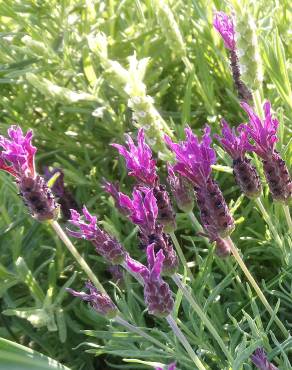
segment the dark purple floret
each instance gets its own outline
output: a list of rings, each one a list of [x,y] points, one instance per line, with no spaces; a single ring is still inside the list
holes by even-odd
[[[127,254],[126,250],[122,246],[117,240],[112,237],[107,233],[97,226],[97,218],[89,213],[86,207],[84,205],[83,210],[83,215],[85,220],[82,220],[80,215],[76,210],[71,210],[71,218],[69,221],[72,225],[76,227],[78,231],[68,230],[69,234],[74,237],[88,240],[92,242],[95,247],[97,252],[107,260],[113,264],[119,264],[123,262]]]
[[[170,185],[172,193],[176,201],[178,208],[184,212],[187,213],[191,212],[194,206],[194,191],[193,187],[189,181],[185,178],[180,175],[176,175],[171,165],[168,165],[168,181]]]
[[[101,315],[106,317],[110,319],[116,317],[118,313],[118,309],[117,308],[108,295],[99,291],[94,287],[92,283],[88,281],[86,284],[86,287],[89,291],[89,293],[82,292],[78,292],[69,288],[65,289],[72,295],[90,303],[91,306]]]
[[[163,185],[158,185],[153,188],[153,193],[155,197],[157,202],[158,212],[157,222],[162,225],[163,225],[165,233],[166,232],[173,232],[176,228],[176,223],[175,214],[173,210],[170,198],[165,186]]]
[[[284,161],[275,149],[275,144],[278,140],[277,135],[277,130],[279,123],[277,119],[272,118],[271,109],[271,104],[267,101],[264,105],[264,112],[265,118],[263,119],[257,116],[251,107],[244,103],[240,104],[247,113],[249,117],[249,124],[241,125],[241,129],[246,131],[253,140],[254,141],[253,150],[262,160],[265,174],[273,199],[287,204],[291,201],[292,191],[292,186],[291,177],[289,174],[288,169]]]
[[[252,362],[256,365],[259,370],[278,370],[278,368],[269,361],[265,352],[263,348],[257,348],[251,357]]]
[[[15,177],[17,184],[19,188],[19,192],[22,197],[32,216],[39,221],[47,221],[57,219],[59,214],[59,207],[54,198],[52,193],[46,184],[43,178],[38,175],[35,170],[35,158],[36,148],[31,144],[33,136],[31,129],[24,135],[21,128],[18,126],[11,126],[8,130],[9,139],[1,135],[0,138],[0,145],[3,149],[0,153],[0,168]]]
[[[226,239],[220,237],[215,228],[213,227],[205,227],[206,233],[199,233],[199,234],[208,238],[209,238],[210,242],[214,242],[215,244],[215,252],[219,257],[223,258],[227,257],[231,254],[231,250],[230,245]]]
[[[146,144],[145,139],[144,130],[140,129],[138,132],[137,143],[137,147],[134,143],[131,137],[127,134],[127,140],[128,150],[124,146],[117,144],[112,144],[126,160],[126,165],[130,176],[134,176],[139,183],[149,186],[155,186],[157,181],[156,166],[156,162],[152,158],[152,152],[149,146]]]
[[[234,222],[233,218],[230,213],[222,193],[219,187],[215,181],[210,178],[207,183],[205,187],[197,188],[196,191],[196,197],[198,206],[200,210],[200,214],[201,222],[206,231],[209,227],[213,228],[219,236],[223,238],[229,235],[233,231],[234,227]]]
[[[248,142],[248,133],[244,130],[240,130],[236,135],[235,129],[231,129],[227,122],[224,120],[222,120],[222,138],[218,135],[214,135],[221,144],[225,150],[231,157],[233,160],[233,172],[237,183],[243,193],[247,196],[251,198],[258,197],[261,192],[261,183],[257,172],[255,167],[250,163],[251,161],[245,157],[245,152],[253,150],[253,146]]]
[[[124,282],[124,277],[123,270],[120,265],[112,265],[108,267],[108,271],[111,273],[112,277],[112,281],[119,286],[122,286]]]
[[[155,255],[154,249],[154,245],[152,244],[147,247],[147,252],[148,268],[138,262],[131,259],[127,259],[127,264],[130,269],[135,273],[140,275],[144,282],[144,297],[146,304],[148,308],[148,312],[153,315],[159,317],[165,317],[169,315],[173,309],[174,303],[170,289],[168,284],[161,279],[161,275],[164,259],[164,255],[162,249]]]

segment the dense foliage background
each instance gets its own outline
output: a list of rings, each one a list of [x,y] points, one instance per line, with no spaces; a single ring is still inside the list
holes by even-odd
[[[165,18],[158,7],[167,0],[80,1],[72,0],[6,0],[0,2],[0,131],[3,135],[11,124],[19,123],[23,129],[34,128],[34,143],[38,148],[37,165],[41,174],[46,166],[63,168],[65,181],[78,205],[86,204],[89,209],[97,214],[103,226],[120,240],[135,258],[143,260],[143,254],[137,247],[136,229],[120,217],[101,187],[102,178],[120,181],[121,188],[127,192],[133,182],[127,178],[123,162],[109,144],[115,142],[123,143],[125,132],[136,133],[131,110],[128,106],[129,91],[119,72],[120,65],[129,70],[129,57],[135,53],[137,59],[150,58],[143,80],[161,116],[178,138],[183,138],[183,128],[187,122],[197,134],[207,121],[214,132],[218,131],[220,119],[224,116],[231,124],[239,124],[246,119],[235,93],[224,46],[212,26],[212,14],[216,8],[230,12],[226,2],[198,0],[169,1],[170,19]],[[98,316],[83,303],[69,296],[63,289],[67,286],[82,289],[85,277],[62,244],[48,227],[30,218],[10,177],[0,173],[0,246],[1,250],[0,273],[0,333],[2,337],[34,349],[63,363],[71,369],[150,369],[143,361],[170,362],[182,352],[165,323],[148,315],[144,307],[142,289],[127,275],[123,288],[111,283],[108,267],[87,242],[76,242],[78,248],[114,298],[126,318],[137,326],[153,328],[151,333],[177,351],[173,356],[163,355],[149,343]],[[231,349],[234,359],[233,369],[252,369],[248,356],[257,346],[264,345],[281,369],[291,369],[288,358],[292,347],[291,338],[284,340],[252,292],[231,257],[224,261],[215,256],[212,248],[196,235],[186,214],[178,213],[178,236],[188,260],[193,262],[193,271],[196,277],[192,290]],[[288,233],[282,208],[272,202],[265,186],[263,201],[284,243],[282,250],[277,246],[253,202],[241,196],[232,176],[229,157],[218,147],[218,165],[215,169],[215,177],[219,182],[237,223],[233,238],[241,250],[247,264],[262,286],[271,305],[279,308],[278,315],[289,329],[292,321],[292,240]],[[280,121],[280,139],[277,146],[291,169],[292,94],[289,78],[291,74],[291,3],[287,1],[262,0],[249,3],[249,12],[255,17],[264,69],[263,96],[271,101]],[[191,344],[206,356],[210,369],[226,369],[225,357],[179,293],[176,298],[176,312],[186,331]],[[4,346],[0,344],[0,369],[24,369],[25,364],[13,365],[7,358]],[[94,42],[98,32],[103,32],[107,38],[106,52]],[[159,160],[162,179],[165,175],[165,161]]]

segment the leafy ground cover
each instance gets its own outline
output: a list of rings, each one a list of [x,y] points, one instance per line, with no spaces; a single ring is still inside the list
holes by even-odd
[[[174,134],[175,140],[183,140],[186,122],[198,136],[207,121],[214,133],[220,133],[220,121],[223,116],[232,126],[247,121],[247,116],[241,108],[234,88],[226,50],[222,41],[212,24],[214,9],[231,12],[229,3],[214,1],[114,1],[8,1],[0,2],[0,79],[1,87],[0,134],[5,135],[10,124],[19,123],[25,132],[28,128],[34,129],[34,145],[38,146],[37,165],[38,173],[44,173],[47,166],[62,168],[67,189],[66,206],[80,209],[84,203],[97,216],[104,229],[117,238],[137,260],[145,262],[145,253],[138,248],[137,228],[119,214],[112,199],[102,188],[103,178],[119,182],[121,190],[130,195],[134,182],[128,177],[124,163],[110,143],[124,143],[124,134],[129,133],[136,138],[137,127],[145,126],[146,118],[154,122],[147,132],[156,157],[162,182],[166,183],[166,161],[169,157],[161,133]],[[0,270],[1,337],[39,352],[73,369],[150,369],[156,363],[168,364],[177,359],[177,369],[194,369],[193,365],[166,322],[147,314],[141,286],[126,272],[122,284],[114,283],[107,264],[87,241],[72,240],[117,305],[124,318],[167,346],[170,351],[163,351],[141,336],[128,331],[114,321],[110,322],[66,292],[67,286],[82,291],[86,276],[55,234],[46,224],[39,223],[30,217],[10,178],[1,172],[0,210],[1,259]],[[174,316],[196,353],[209,369],[253,369],[249,356],[257,347],[264,347],[275,364],[281,369],[291,369],[291,337],[285,338],[256,295],[232,257],[221,259],[214,252],[214,246],[198,235],[188,215],[176,209],[178,226],[176,234],[195,279],[192,283],[186,280],[197,301],[207,314],[232,356],[229,362],[217,343],[171,280],[167,280],[175,294]],[[212,171],[222,190],[236,223],[232,238],[240,250],[244,260],[287,330],[291,329],[292,285],[292,243],[282,205],[272,201],[266,182],[261,200],[281,240],[281,248],[254,202],[242,195],[232,176],[232,160],[215,140],[218,162]],[[269,99],[280,122],[277,149],[291,169],[292,94],[289,79],[291,72],[291,47],[289,43],[291,18],[291,3],[268,0],[253,3],[241,2],[242,9],[255,19],[264,78],[260,93],[261,100]],[[22,369],[28,361],[23,349],[2,339],[0,346],[0,369]],[[137,99],[137,95],[144,97],[149,116],[145,117]],[[41,367],[57,364],[36,355]],[[252,157],[264,182],[263,170],[258,159]],[[64,216],[60,223],[66,228],[68,222]],[[198,207],[194,207],[194,215],[199,219]],[[182,264],[178,273],[185,274]]]

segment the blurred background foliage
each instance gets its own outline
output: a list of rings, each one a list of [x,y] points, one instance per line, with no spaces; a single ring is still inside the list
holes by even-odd
[[[154,99],[152,106],[159,127],[153,134],[159,136],[159,129],[172,130],[177,138],[182,138],[184,125],[188,123],[198,134],[207,121],[214,132],[218,131],[220,119],[224,117],[235,126],[245,119],[234,90],[225,49],[212,26],[212,17],[214,9],[230,11],[233,2],[194,0],[177,1],[157,0],[109,0],[105,1],[75,0],[1,0],[0,5],[0,131],[3,135],[11,124],[18,123],[23,129],[34,128],[34,143],[38,147],[37,164],[40,174],[48,166],[63,168],[65,183],[79,206],[84,204],[98,215],[104,227],[122,241],[135,257],[143,261],[142,253],[137,247],[136,230],[120,217],[101,187],[102,178],[119,181],[122,190],[129,192],[132,181],[126,177],[125,166],[109,143],[123,142],[125,133],[136,133],[136,126],[142,123],[133,118],[132,89],[141,89]],[[0,173],[0,246],[1,250],[0,273],[0,336],[34,349],[63,363],[72,369],[150,368],[144,361],[156,361],[168,363],[181,352],[170,333],[167,340],[159,330],[169,333],[168,327],[145,312],[140,288],[127,276],[124,287],[118,287],[112,282],[105,263],[86,242],[78,242],[79,249],[115,299],[120,309],[129,320],[139,326],[152,328],[152,333],[163,342],[169,342],[177,352],[174,356],[164,355],[148,343],[99,317],[85,305],[69,297],[64,290],[68,285],[80,290],[85,278],[61,243],[46,226],[38,223],[29,217],[10,178]],[[212,248],[196,235],[186,215],[178,214],[178,234],[188,260],[193,261],[196,278],[193,290],[230,347],[235,359],[232,369],[251,369],[247,358],[257,345],[265,345],[282,369],[290,369],[288,358],[292,344],[291,337],[285,341],[278,340],[275,327],[270,325],[261,305],[252,299],[252,294],[231,259],[226,262],[214,256]],[[263,201],[285,243],[283,249],[279,250],[253,202],[241,197],[230,173],[230,158],[218,146],[219,165],[215,173],[237,221],[234,238],[241,250],[249,267],[264,287],[271,304],[280,303],[279,316],[291,329],[292,281],[292,242],[280,207],[272,203],[266,188]],[[262,0],[241,4],[249,6],[249,12],[255,17],[264,67],[263,96],[271,101],[281,123],[278,147],[291,169],[292,94],[289,79],[291,75],[291,1]],[[188,340],[206,357],[211,369],[226,369],[223,355],[184,301],[176,295],[176,311],[188,334]],[[165,162],[158,160],[163,178],[165,174]],[[0,344],[0,366],[2,370],[1,355],[6,349]],[[157,147],[158,155],[162,158],[163,147]],[[143,62],[133,67],[134,62],[149,58]]]

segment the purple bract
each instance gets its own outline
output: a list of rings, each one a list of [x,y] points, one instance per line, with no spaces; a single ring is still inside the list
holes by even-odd
[[[127,134],[127,143],[129,150],[127,150],[124,146],[117,144],[112,144],[126,160],[126,165],[129,171],[129,175],[133,176],[142,184],[150,186],[154,186],[157,180],[156,167],[156,162],[152,158],[152,152],[149,146],[146,144],[145,139],[144,130],[139,128],[137,139],[138,142],[136,147],[131,137]]]
[[[168,145],[175,154],[176,156],[177,162],[173,167],[174,170],[189,180],[196,186],[205,186],[211,174],[211,165],[216,162],[216,156],[215,152],[211,147],[210,127],[206,126],[201,142],[199,142],[197,136],[193,134],[191,129],[188,126],[185,130],[187,140],[178,144],[173,142],[168,136],[165,136],[165,140]]]
[[[223,118],[221,122],[222,126],[222,138],[218,134],[213,136],[218,140],[229,155],[235,160],[239,159],[243,160],[246,152],[251,151],[255,148],[247,141],[249,140],[248,133],[244,130],[239,130],[238,134],[237,136],[234,128],[231,129],[227,122]]]
[[[168,368],[156,367],[155,370],[165,370],[163,369],[168,370],[175,370],[176,368],[176,363],[171,363],[173,364],[170,364],[166,367]]]
[[[223,39],[225,47],[230,50],[235,50],[236,45],[235,40],[235,29],[234,24],[231,17],[221,11],[219,11],[214,14],[213,24],[215,28],[220,34]]]
[[[275,144],[278,140],[277,135],[277,130],[279,123],[277,119],[273,119],[271,113],[271,105],[269,101],[265,101],[264,106],[263,105],[265,118],[263,119],[259,118],[251,107],[247,103],[241,102],[241,107],[245,110],[249,117],[249,123],[240,126],[240,130],[246,130],[247,132],[254,141],[253,151],[257,153],[261,158],[265,159],[269,158],[273,155]]]
[[[19,179],[25,177],[30,177],[34,178],[36,176],[34,160],[35,154],[37,149],[31,144],[33,136],[32,130],[30,130],[24,135],[21,128],[18,126],[11,126],[8,130],[8,135],[10,138],[10,140],[0,134],[0,145],[3,149],[0,153],[0,169],[1,169],[9,173],[15,177]]]

